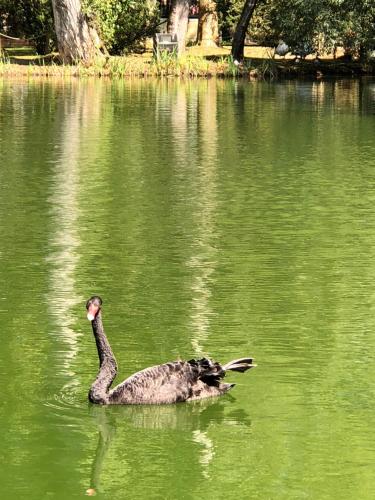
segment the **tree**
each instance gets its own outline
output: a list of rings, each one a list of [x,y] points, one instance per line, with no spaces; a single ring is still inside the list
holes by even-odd
[[[52,0],[52,4],[54,16],[55,28],[59,52],[62,61],[66,63],[73,63],[81,61],[87,64],[91,63],[97,58],[103,56],[102,48],[103,46],[95,28],[89,25],[87,17],[82,11],[80,0]]]
[[[199,13],[198,36],[198,43],[204,47],[216,47],[219,35],[217,6],[216,1],[210,0],[200,0],[199,5]]]
[[[0,31],[4,32],[12,36],[26,38],[35,44],[38,53],[43,54],[48,53],[55,45],[55,38],[53,22],[52,7],[50,0],[19,0],[16,2],[13,0],[0,0]]]
[[[366,51],[375,49],[375,4],[373,0],[364,0],[360,2],[353,0],[343,0],[343,7],[347,14],[344,18],[340,17],[343,40],[343,44],[352,54],[356,54],[363,58],[366,56]]]
[[[244,57],[244,49],[245,39],[249,24],[251,18],[257,4],[257,0],[246,0],[241,14],[234,33],[232,45],[232,49],[231,53],[234,60],[241,61]]]
[[[172,34],[177,35],[178,45],[178,55],[180,55],[184,52],[185,48],[185,41],[187,29],[190,4],[190,0],[172,0],[168,19],[168,23],[167,27],[168,33]]]

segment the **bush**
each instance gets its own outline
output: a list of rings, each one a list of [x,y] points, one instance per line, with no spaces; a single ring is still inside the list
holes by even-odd
[[[143,49],[146,37],[153,36],[159,21],[159,11],[157,2],[149,0],[144,1],[140,0],[136,1],[128,0],[82,0],[84,12],[88,15],[90,21],[97,29],[100,37],[107,49],[112,54],[121,54],[128,51],[139,51]]]

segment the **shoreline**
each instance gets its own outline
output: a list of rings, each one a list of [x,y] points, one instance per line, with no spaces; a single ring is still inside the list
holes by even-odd
[[[40,77],[85,78],[89,77],[104,78],[147,78],[151,77],[186,78],[245,78],[253,80],[271,80],[295,78],[321,79],[326,77],[341,78],[367,76],[375,76],[375,61],[364,63],[357,61],[345,61],[342,57],[337,59],[327,56],[317,59],[311,56],[303,60],[299,60],[292,57],[275,57],[271,50],[263,47],[247,47],[245,51],[245,58],[242,64],[238,65],[234,63],[231,57],[229,48],[205,49],[198,47],[190,47],[183,56],[178,59],[173,55],[167,54],[158,60],[153,59],[150,51],[140,54],[134,54],[126,56],[112,56],[97,61],[89,66],[83,64],[71,65],[66,65],[58,63],[58,55],[52,54],[44,57],[26,54],[10,55],[0,60],[0,77]]]

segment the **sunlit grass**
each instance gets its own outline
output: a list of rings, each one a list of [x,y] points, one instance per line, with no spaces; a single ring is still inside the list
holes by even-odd
[[[230,56],[224,56],[214,60],[210,60],[201,56],[197,56],[187,53],[178,58],[175,54],[162,53],[160,58],[132,56],[102,58],[97,60],[89,66],[82,64],[70,65],[58,64],[52,60],[48,62],[37,60],[19,63],[12,61],[5,57],[0,59],[0,75],[50,76],[97,77],[122,78],[135,76],[142,77],[181,77],[188,78],[218,76],[237,76],[237,71]]]

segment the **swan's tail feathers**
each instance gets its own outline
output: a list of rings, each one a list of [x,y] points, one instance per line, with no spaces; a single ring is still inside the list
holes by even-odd
[[[223,369],[226,371],[230,370],[231,371],[244,372],[256,366],[253,361],[254,361],[253,358],[243,358],[231,361],[223,366]]]

